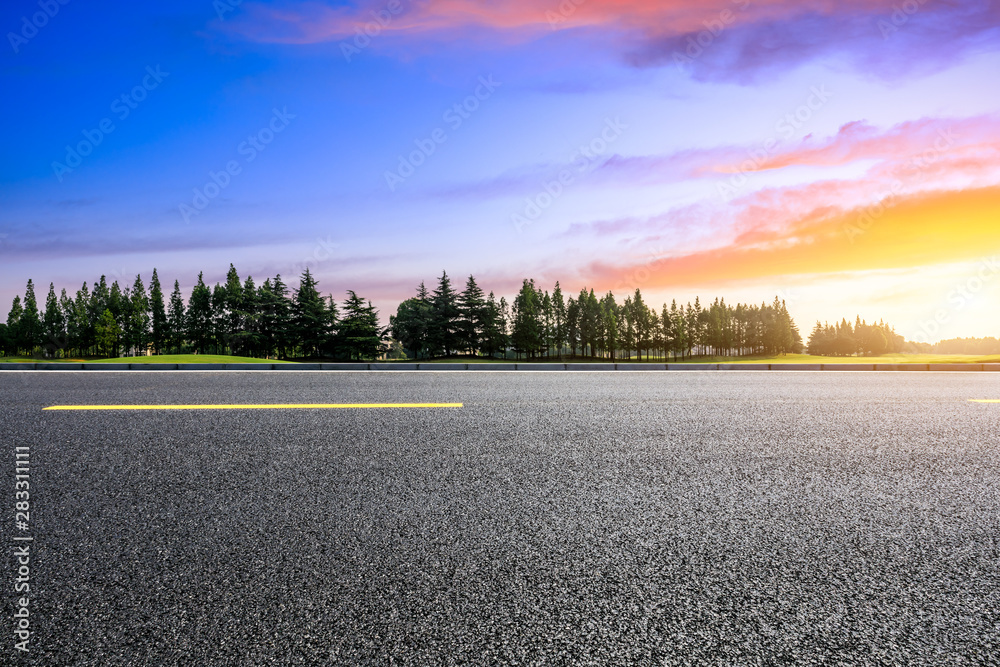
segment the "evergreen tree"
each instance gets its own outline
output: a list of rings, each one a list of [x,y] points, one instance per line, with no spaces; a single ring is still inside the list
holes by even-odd
[[[203,354],[208,353],[214,331],[212,300],[212,292],[204,281],[203,273],[199,272],[197,282],[190,295],[184,318],[186,338],[193,347],[196,354]]]
[[[375,359],[383,352],[385,332],[379,324],[377,312],[370,302],[367,303],[352,290],[347,290],[348,297],[343,304],[343,318],[339,321],[337,337],[339,353],[348,359],[353,360]]]
[[[110,309],[105,309],[95,328],[96,332],[96,340],[99,354],[103,357],[107,358],[112,356],[119,343],[120,329]]]
[[[557,280],[552,295],[553,337],[552,344],[555,349],[557,354],[561,357],[567,344],[567,318],[566,305],[560,284]]]
[[[511,333],[511,343],[516,353],[526,355],[531,359],[543,348],[544,344],[540,314],[541,306],[534,282],[524,278],[521,289],[514,301],[513,325]]]
[[[23,309],[19,322],[20,347],[28,354],[33,354],[35,349],[43,343],[44,329],[39,312],[33,282],[29,278],[26,288]]]
[[[329,313],[327,306],[318,290],[318,284],[307,267],[301,277],[299,287],[295,294],[292,319],[294,331],[294,339],[303,357],[320,356],[331,332]]]
[[[60,295],[59,304],[63,314],[63,320],[65,324],[66,334],[66,353],[68,354],[70,350],[80,350],[80,338],[76,323],[75,302],[68,296],[65,288],[63,288]]]
[[[21,299],[19,295],[15,295],[7,317],[7,328],[6,333],[8,337],[8,343],[13,351],[12,354],[19,354],[21,349],[21,341],[20,324],[23,313],[23,307],[21,303]]]
[[[176,352],[181,352],[187,331],[187,315],[179,283],[176,279],[170,299],[165,336],[165,346]]]
[[[154,354],[162,354],[169,343],[169,327],[163,292],[156,269],[154,267],[151,280],[149,297],[151,321],[151,331],[150,342],[153,347]]]
[[[44,317],[44,333],[47,351],[54,356],[61,355],[66,346],[66,324],[64,314],[56,296],[54,284],[50,283],[49,291],[47,296]]]
[[[221,308],[217,311],[222,319],[222,339],[219,344],[230,348],[235,354],[235,348],[239,346],[238,341],[243,338],[243,308],[244,290],[237,271],[232,263],[230,263],[223,294],[221,296]]]
[[[150,324],[150,304],[141,275],[137,275],[129,294],[126,320],[125,324],[126,338],[126,347],[135,355],[141,354],[145,355],[151,339]]]
[[[457,298],[459,317],[456,327],[460,346],[471,354],[475,354],[480,348],[483,334],[485,314],[484,309],[486,304],[483,291],[477,284],[474,278],[471,274],[467,281],[466,288]]]
[[[456,296],[446,272],[443,272],[431,300],[433,308],[429,339],[430,344],[435,353],[442,353],[447,357],[459,347],[459,335],[457,331],[457,324],[460,314]]]
[[[93,300],[86,280],[76,294],[74,306],[74,321],[76,333],[79,338],[79,349],[81,356],[85,356],[93,352],[96,338],[96,321],[92,316],[92,310]]]
[[[268,318],[269,330],[276,338],[276,352],[280,358],[286,358],[294,347],[294,324],[292,316],[292,304],[288,288],[282,279],[280,274],[277,274],[272,284],[272,299],[268,305]]]

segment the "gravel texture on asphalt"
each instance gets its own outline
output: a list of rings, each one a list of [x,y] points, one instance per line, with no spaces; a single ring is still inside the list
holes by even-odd
[[[1000,652],[1000,404],[973,404],[967,399],[1000,398],[1000,378],[979,374],[913,373],[279,373],[4,373],[0,374],[0,432],[8,464],[17,445],[31,447],[32,555],[31,654],[17,655],[8,629],[0,663],[58,665],[483,664],[708,665],[998,664]],[[346,402],[463,402],[463,409],[152,412],[41,412],[47,405],[115,403],[342,403]],[[14,529],[14,470],[3,466],[1,540],[10,551]],[[14,611],[14,559],[5,558],[2,571],[6,623]]]

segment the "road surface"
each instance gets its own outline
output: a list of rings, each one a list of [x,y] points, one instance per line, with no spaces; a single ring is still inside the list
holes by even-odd
[[[4,451],[2,540],[9,553],[30,534],[30,651],[21,654],[9,629],[3,652],[18,664],[776,664],[983,664],[1000,654],[1000,404],[969,401],[1000,398],[1000,379],[977,373],[785,373],[715,373],[222,373],[0,373],[0,430]],[[30,450],[30,527],[15,527],[15,447]],[[47,406],[254,404],[254,409],[51,411]],[[266,404],[461,403],[464,407],[269,409]],[[18,607],[16,559],[3,564],[5,624]]]

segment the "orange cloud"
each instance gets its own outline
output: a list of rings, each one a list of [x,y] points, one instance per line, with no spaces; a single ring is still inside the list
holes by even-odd
[[[891,0],[700,0],[549,0],[545,2],[530,0],[380,0],[357,7],[330,6],[315,2],[302,2],[285,9],[254,3],[244,5],[250,20],[226,22],[245,37],[262,42],[307,44],[353,38],[358,28],[381,21],[379,33],[418,34],[478,27],[531,33],[587,27],[605,27],[628,30],[636,29],[663,37],[695,33],[720,24],[727,27],[753,22],[780,20],[808,14],[826,15],[893,11]]]
[[[764,225],[744,233],[733,243],[724,247],[624,266],[595,263],[590,272],[596,285],[602,288],[639,283],[653,287],[699,286],[780,276],[822,274],[916,267],[992,256],[1000,250],[1000,186],[974,190],[926,194],[905,199],[884,208],[871,207],[844,211],[824,211],[797,219],[777,230]]]

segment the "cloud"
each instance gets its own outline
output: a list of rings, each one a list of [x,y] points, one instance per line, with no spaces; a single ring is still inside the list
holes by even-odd
[[[715,248],[675,255],[655,256],[645,262],[592,262],[587,271],[597,287],[637,283],[637,275],[645,276],[640,282],[652,288],[719,284],[781,276],[826,274],[915,267],[980,258],[990,249],[1000,248],[1000,186],[973,190],[927,193],[899,199],[880,208],[820,209],[777,226],[763,224],[747,228],[730,243]]]
[[[986,1],[941,4],[915,0],[904,6],[893,0],[603,0],[413,0],[380,0],[352,5],[329,5],[318,2],[298,2],[277,6],[246,2],[242,14],[217,24],[217,28],[254,42],[300,45],[391,37],[438,44],[461,43],[472,49],[536,40],[557,32],[574,32],[581,39],[605,43],[610,36],[626,63],[642,68],[675,64],[699,79],[753,80],[772,70],[790,68],[825,54],[834,54],[883,76],[897,76],[915,69],[941,67],[971,49],[997,48],[1000,5]]]

